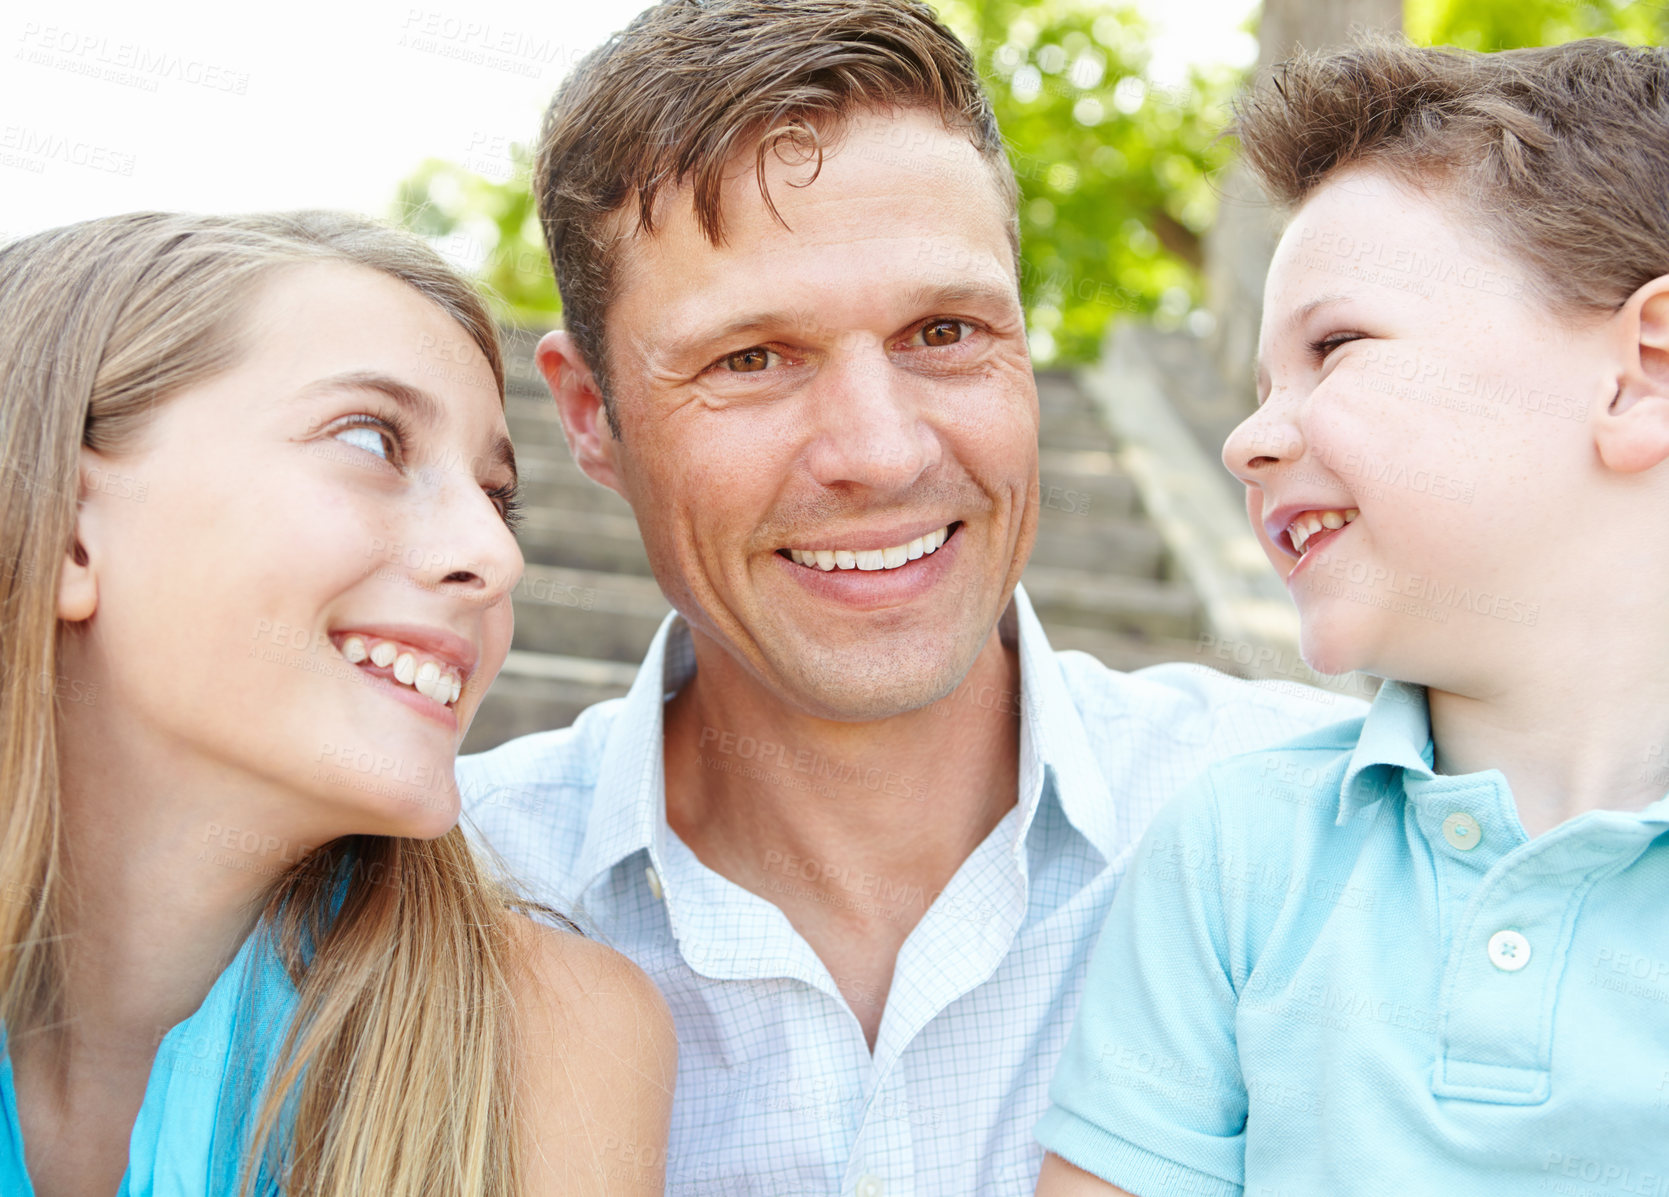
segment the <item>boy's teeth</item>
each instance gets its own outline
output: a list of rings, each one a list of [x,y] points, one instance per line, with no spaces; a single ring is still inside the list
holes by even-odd
[[[341,652],[350,663],[359,664],[368,660],[374,665],[385,668],[391,665],[394,680],[411,687],[425,696],[444,705],[454,705],[462,691],[462,680],[453,667],[433,660],[425,660],[419,665],[416,652],[402,649],[391,641],[378,641],[368,647],[364,636],[351,635],[343,639]]]
[[[1288,534],[1295,550],[1300,556],[1304,555],[1306,542],[1322,530],[1336,530],[1355,520],[1359,515],[1358,508],[1303,512],[1288,525]]]
[[[825,571],[854,569],[868,571],[895,569],[909,562],[933,553],[948,540],[949,525],[900,545],[878,550],[789,549],[789,557],[797,564]]]

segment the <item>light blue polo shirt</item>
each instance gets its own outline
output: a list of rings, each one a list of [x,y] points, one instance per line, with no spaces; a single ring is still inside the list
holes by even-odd
[[[1424,688],[1386,683],[1367,716],[1324,729],[1281,748],[1222,761],[1158,815],[1140,844],[1091,960],[1083,998],[1036,1134],[1049,1151],[1141,1197],[1168,1195],[1553,1194],[1669,1196],[1669,798],[1636,813],[1593,811],[1529,840],[1500,772],[1436,776]]]

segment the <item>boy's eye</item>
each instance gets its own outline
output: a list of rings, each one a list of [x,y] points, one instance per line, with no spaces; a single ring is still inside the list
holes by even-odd
[[[1312,356],[1317,363],[1322,362],[1337,348],[1352,341],[1363,339],[1365,335],[1354,331],[1331,333],[1310,343],[1308,347]]]

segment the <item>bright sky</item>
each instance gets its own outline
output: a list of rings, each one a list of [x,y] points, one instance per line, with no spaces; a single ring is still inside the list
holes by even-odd
[[[505,174],[509,141],[530,140],[545,102],[569,66],[644,6],[644,0],[321,0],[250,6],[192,0],[142,4],[93,0],[17,0],[0,25],[0,240],[79,219],[145,208],[227,211],[322,206],[386,215],[397,182],[426,157],[447,158],[489,176]],[[1181,77],[1188,61],[1246,61],[1254,49],[1236,31],[1254,0],[1142,0],[1159,32],[1153,68],[1161,83]]]

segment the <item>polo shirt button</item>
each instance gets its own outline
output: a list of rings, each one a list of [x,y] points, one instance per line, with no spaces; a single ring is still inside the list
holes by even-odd
[[[866,1175],[859,1179],[856,1186],[856,1197],[884,1197],[885,1187],[883,1182],[877,1177]]]
[[[1457,812],[1447,816],[1442,825],[1442,834],[1450,846],[1460,851],[1469,851],[1477,846],[1481,839],[1481,828],[1475,818],[1463,812]]]
[[[1502,971],[1517,972],[1529,963],[1531,952],[1529,941],[1519,932],[1512,930],[1504,930],[1494,933],[1488,942],[1488,954],[1493,965]]]
[[[663,888],[657,872],[653,865],[648,865],[644,871],[648,886],[655,899],[659,900],[663,899]]]

